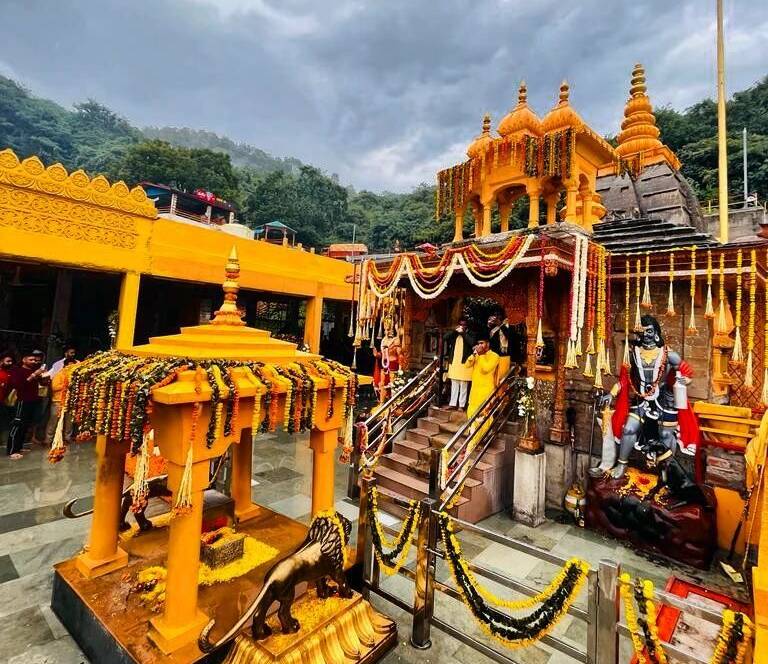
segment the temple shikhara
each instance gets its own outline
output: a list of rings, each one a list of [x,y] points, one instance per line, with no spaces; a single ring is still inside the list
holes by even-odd
[[[503,662],[768,663],[768,503],[764,480],[768,444],[768,229],[713,227],[655,122],[651,86],[640,64],[633,68],[615,145],[598,134],[575,107],[576,92],[564,80],[545,114],[532,109],[524,81],[509,112],[496,122],[486,114],[462,161],[437,172],[434,218],[454,220],[453,235],[438,244],[373,256],[359,244],[339,245],[325,257],[292,242],[294,231],[278,221],[253,232],[237,223],[235,207],[202,190],[193,194],[151,182],[135,188],[0,151],[0,272],[4,283],[46,283],[56,295],[51,325],[80,330],[110,322],[111,340],[65,370],[58,424],[47,458],[65,473],[83,463],[94,481],[91,494],[66,495],[62,512],[84,538],[81,549],[55,564],[50,608],[91,662],[328,663],[451,659],[435,643],[439,635],[468,649],[462,656]],[[9,321],[18,302],[10,296],[0,302],[0,314]],[[259,487],[277,477],[273,497]]]

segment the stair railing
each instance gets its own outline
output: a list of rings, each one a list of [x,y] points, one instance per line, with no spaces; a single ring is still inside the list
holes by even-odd
[[[355,445],[349,463],[347,495],[354,500],[359,495],[358,473],[365,469],[372,469],[391,441],[399,435],[430,405],[438,403],[442,387],[441,366],[440,357],[435,357],[432,361],[407,382],[402,388],[393,394],[364,421],[356,425]]]
[[[463,481],[476,466],[508,420],[516,401],[515,397],[524,379],[515,376],[516,369],[512,368],[501,380],[494,391],[468,420],[459,428],[446,445],[435,462],[436,468],[430,468],[430,475],[436,475],[436,479],[432,480],[441,493],[439,511],[444,510],[462,487]]]

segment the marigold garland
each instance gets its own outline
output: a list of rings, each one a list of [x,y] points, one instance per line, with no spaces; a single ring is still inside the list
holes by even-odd
[[[622,360],[622,364],[628,366],[630,362],[629,347],[630,313],[631,285],[630,260],[628,257],[625,261],[625,307],[624,311],[625,325],[625,335],[623,356]]]
[[[744,383],[745,387],[752,388],[754,383],[753,376],[753,357],[755,333],[756,303],[756,285],[757,279],[756,250],[752,249],[750,253],[749,301],[749,313],[747,339],[747,358]]]
[[[719,259],[719,308],[716,329],[714,330],[718,333],[723,334],[727,334],[727,329],[725,297],[725,279],[724,254],[721,252]]]
[[[763,405],[768,407],[768,279],[764,283],[764,308],[763,312],[764,318],[764,328],[763,332],[764,336],[764,351],[763,362],[764,366],[763,381],[763,385],[761,397],[761,401]],[[766,264],[768,264],[768,249],[766,249]]]
[[[744,360],[743,354],[741,329],[742,319],[743,279],[742,281],[743,259],[742,249],[738,249],[737,255],[736,280],[737,278],[736,293],[735,334],[731,360],[735,365],[741,365]]]
[[[636,282],[635,289],[636,309],[634,326],[634,330],[638,332],[642,330],[640,305],[641,299],[641,262],[639,258],[636,261]]]
[[[535,598],[542,601],[536,609],[526,616],[518,618],[506,614],[491,606],[488,602],[497,606],[514,605],[511,601],[502,600],[481,587],[472,575],[468,565],[462,557],[459,543],[453,532],[451,520],[446,513],[440,513],[437,518],[442,540],[444,544],[448,565],[463,601],[482,630],[493,639],[508,648],[517,648],[527,646],[539,640],[551,631],[565,614],[576,597],[587,577],[589,568],[587,563],[575,558],[568,561],[563,569],[548,587],[549,595],[542,593]],[[523,600],[523,606],[529,606],[529,601]]]
[[[369,486],[367,497],[367,513],[375,555],[380,567],[388,575],[395,575],[406,562],[411,543],[420,523],[421,509],[417,500],[410,500],[407,514],[395,539],[390,541],[387,537],[380,520],[378,502],[378,490],[373,486]],[[385,552],[385,547],[391,550]]]
[[[689,323],[687,330],[688,333],[695,336],[698,332],[695,317],[695,303],[696,281],[696,253],[697,247],[693,246],[691,249],[691,266],[690,289],[690,310],[691,308]]]

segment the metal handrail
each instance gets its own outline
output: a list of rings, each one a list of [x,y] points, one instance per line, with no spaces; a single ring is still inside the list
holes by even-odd
[[[367,427],[371,430],[371,424],[391,407],[402,396],[425,374],[435,370],[439,362],[439,358],[436,357],[405,384],[402,388],[390,396],[388,400],[377,409],[375,413],[371,414],[364,422]]]
[[[493,391],[473,414],[472,416],[467,419],[446,444],[444,449],[450,450],[457,441],[463,437],[465,433],[472,425],[475,421],[486,415],[484,412],[488,406],[505,395],[508,389],[513,383],[509,380],[516,368],[511,368],[505,375]],[[454,453],[449,462],[454,463],[458,454],[461,450],[461,448]]]

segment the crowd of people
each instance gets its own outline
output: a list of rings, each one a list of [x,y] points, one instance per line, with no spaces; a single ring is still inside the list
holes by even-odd
[[[64,355],[49,367],[45,364],[45,353],[40,350],[30,350],[17,359],[13,353],[8,352],[0,354],[0,444],[5,441],[7,454],[11,460],[18,460],[35,445],[50,446],[56,431],[71,370],[77,362],[77,349],[69,343],[64,350]],[[65,421],[64,430],[67,437],[70,428]]]

